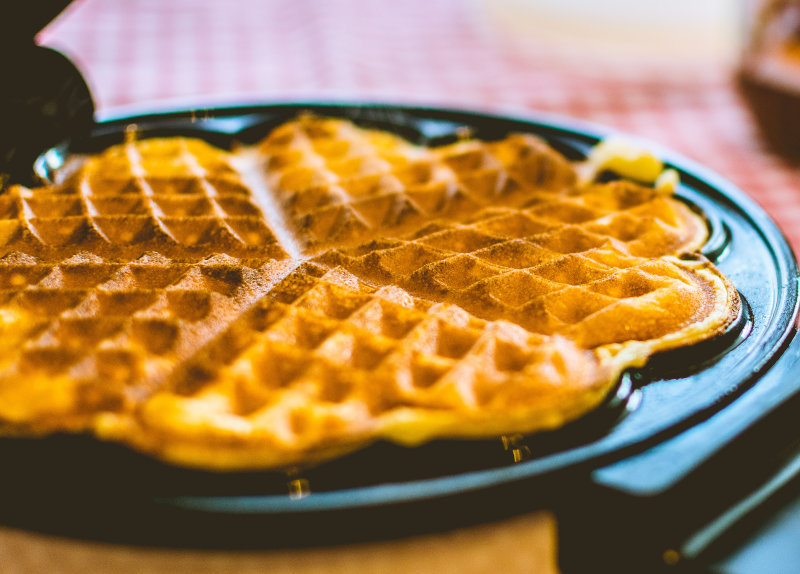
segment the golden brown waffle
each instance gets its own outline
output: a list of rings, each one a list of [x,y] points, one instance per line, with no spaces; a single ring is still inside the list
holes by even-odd
[[[176,138],[146,140],[113,147],[89,159],[57,185],[33,189],[14,187],[0,197],[3,256],[0,260],[0,296],[3,302],[1,323],[5,342],[0,379],[0,417],[8,423],[40,432],[88,427],[98,411],[129,408],[158,387],[177,362],[186,359],[238,313],[252,303],[289,264],[286,254],[269,228],[253,195],[231,163],[231,155],[198,140]]]
[[[4,343],[0,381],[0,416],[4,422],[40,432],[90,427],[97,413],[108,410],[128,410],[162,384],[177,363],[192,356],[199,346],[210,340],[222,327],[266,291],[286,265],[272,261],[253,268],[247,262],[224,255],[213,256],[196,263],[180,263],[150,252],[128,263],[111,262],[85,252],[48,266],[14,253],[0,261],[0,272],[7,287],[1,291],[6,300],[0,312],[0,330]]]
[[[176,138],[133,141],[79,161],[54,184],[36,189],[13,187],[0,197],[2,251],[0,255],[0,420],[5,433],[92,432],[182,465],[219,469],[271,468],[316,462],[381,439],[412,445],[439,437],[485,437],[555,428],[595,407],[612,390],[624,368],[642,365],[653,352],[697,342],[722,332],[739,310],[737,292],[712,264],[693,254],[706,240],[704,219],[667,192],[627,182],[580,185],[573,165],[533,136],[514,135],[497,142],[466,141],[442,148],[424,149],[385,132],[361,129],[345,121],[304,117],[277,128],[259,145],[227,153],[199,141]]]
[[[551,195],[534,197],[522,208],[490,208],[464,222],[433,223],[404,239],[386,239],[348,250],[331,250],[320,258],[378,283],[398,285],[416,296],[453,303],[481,318],[511,320],[534,333],[567,335],[586,348],[633,339],[660,339],[694,320],[693,292],[698,288],[675,268],[681,264],[664,258],[654,263],[652,257],[695,249],[705,233],[705,224],[685,205],[664,196],[656,190],[625,182],[590,186],[555,197]]]
[[[587,349],[567,337],[538,335],[509,322],[480,320],[457,306],[416,298],[397,286],[372,286],[341,269],[306,264],[297,269],[234,323],[171,380],[171,389],[152,396],[134,416],[110,414],[99,420],[98,431],[104,438],[128,441],[143,450],[185,465],[210,465],[217,468],[267,467],[303,464],[335,456],[381,438],[412,446],[437,437],[485,437],[555,428],[596,406],[613,386],[624,368],[641,364],[656,349],[693,342],[727,320],[733,302],[724,296],[729,285],[707,264],[675,261],[652,271],[653,280],[665,283],[661,290],[681,296],[694,290],[702,294],[687,301],[692,310],[688,324],[685,313],[675,325],[657,325],[662,338]],[[672,289],[685,280],[695,287]],[[642,305],[655,306],[660,302],[651,300]]]
[[[211,253],[223,252],[235,257],[282,258],[286,255],[264,218],[257,199],[231,164],[232,155],[198,140],[173,138],[147,140],[112,147],[98,156],[89,158],[78,170],[59,185],[30,190],[18,187],[3,196],[0,206],[3,249],[7,252],[18,250],[29,255],[53,259],[85,251],[104,257],[132,260],[149,251],[156,251],[168,257],[184,260],[201,258]]]
[[[513,135],[498,143],[471,141],[435,149],[419,148],[392,134],[361,129],[346,121],[306,117],[279,127],[260,144],[259,151],[266,156],[268,179],[304,247],[311,248],[357,242],[378,235],[383,236],[418,227],[435,218],[461,219],[488,205],[522,205],[536,191],[562,191],[575,180],[575,172],[565,159],[537,138],[527,135]]]

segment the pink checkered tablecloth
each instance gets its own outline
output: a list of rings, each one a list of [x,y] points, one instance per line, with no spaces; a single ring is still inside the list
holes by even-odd
[[[593,122],[655,141],[713,169],[745,190],[773,216],[796,249],[800,249],[800,170],[765,149],[746,106],[735,88],[731,62],[716,58],[620,58],[618,53],[601,49],[577,50],[527,35],[521,0],[77,0],[37,38],[40,43],[59,49],[72,58],[88,80],[99,110],[105,114],[120,106],[187,106],[191,104],[334,99],[436,105],[490,111],[545,111]],[[197,553],[108,546],[46,537],[0,527],[0,571],[13,573],[76,572],[374,572],[429,571],[453,573],[552,571],[553,525],[547,516],[534,515],[439,536],[336,549],[256,553]]]
[[[131,0],[124,2],[78,0],[39,36],[42,43],[65,51],[83,69],[101,111],[126,104],[163,105],[167,100],[262,101],[334,98],[419,103],[493,110],[500,108],[554,112],[602,124],[659,142],[723,174],[756,199],[778,222],[796,249],[800,244],[800,171],[764,149],[749,113],[735,88],[730,66],[706,58],[669,67],[603,56],[601,50],[568,53],[551,45],[524,42],[496,16],[498,3],[454,0],[389,1],[385,0],[239,0],[214,2],[206,0]]]

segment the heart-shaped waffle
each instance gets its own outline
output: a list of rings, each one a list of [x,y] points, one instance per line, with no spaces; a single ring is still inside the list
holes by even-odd
[[[13,187],[0,196],[1,288],[0,418],[5,433],[91,432],[182,465],[219,469],[274,468],[320,461],[383,438],[411,446],[434,438],[487,437],[556,428],[598,406],[626,368],[642,365],[656,351],[688,345],[720,334],[738,313],[739,299],[731,283],[710,263],[695,254],[709,233],[702,217],[666,191],[629,182],[579,184],[575,166],[534,136],[515,134],[497,142],[465,141],[438,148],[422,148],[386,132],[360,128],[344,120],[302,117],[277,128],[258,145],[227,152],[193,139],[173,138],[131,141],[75,163],[53,185],[32,189]]]

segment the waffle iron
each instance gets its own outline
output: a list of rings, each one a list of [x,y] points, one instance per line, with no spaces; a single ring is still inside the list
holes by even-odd
[[[770,526],[779,526],[774,510],[794,509],[800,471],[800,432],[795,421],[800,408],[800,344],[795,337],[798,306],[798,267],[789,245],[769,217],[742,191],[689,159],[650,145],[682,177],[677,196],[705,214],[712,235],[702,252],[733,280],[744,302],[741,316],[724,335],[703,344],[655,357],[645,368],[625,372],[615,391],[598,410],[559,430],[525,438],[484,441],[435,442],[413,450],[383,443],[318,467],[290,472],[213,473],[174,468],[112,444],[103,444],[85,436],[0,439],[5,471],[0,477],[0,523],[52,533],[133,544],[187,547],[295,547],[392,538],[485,522],[541,509],[555,513],[559,527],[560,563],[564,573],[613,569],[618,572],[695,571],[734,572],[741,555]],[[262,103],[234,106],[190,104],[167,110],[114,112],[91,122],[91,100],[83,82],[71,73],[69,102],[61,89],[42,99],[6,102],[3,121],[21,117],[13,108],[24,108],[27,118],[40,117],[40,102],[57,99],[63,111],[37,141],[18,144],[6,133],[0,143],[14,161],[1,166],[16,182],[27,183],[50,176],[68,154],[96,151],[123,140],[131,124],[143,137],[173,135],[199,137],[222,147],[256,142],[274,127],[302,112],[347,118],[360,125],[389,130],[422,145],[446,144],[469,132],[489,141],[515,131],[535,133],[574,160],[612,131],[560,117],[538,114],[478,113],[472,111],[357,102]]]

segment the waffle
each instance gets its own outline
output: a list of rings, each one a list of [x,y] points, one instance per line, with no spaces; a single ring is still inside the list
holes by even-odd
[[[94,156],[74,158],[49,185],[31,189],[12,185],[0,198],[0,330],[5,344],[0,359],[0,431],[21,435],[82,431],[130,446],[174,464],[220,470],[282,468],[319,462],[383,439],[414,446],[435,438],[484,438],[554,429],[595,408],[614,387],[624,369],[640,366],[655,352],[692,344],[721,333],[738,313],[739,299],[731,283],[697,252],[709,233],[702,216],[672,196],[670,190],[626,181],[582,184],[577,167],[537,138],[517,133],[495,142],[469,140],[437,148],[418,147],[392,134],[333,119],[302,117],[276,128],[259,144],[228,152],[189,138],[133,139]]]
[[[1,320],[5,344],[0,379],[0,417],[12,432],[90,429],[95,414],[110,409],[128,409],[157,387],[174,365],[212,337],[228,319],[257,299],[285,263],[286,253],[272,234],[242,177],[231,166],[231,155],[196,139],[151,139],[110,148],[99,156],[86,158],[74,173],[67,173],[57,185],[33,189],[13,187],[0,196],[2,257],[0,261],[0,291],[3,303]]]
[[[378,235],[394,234],[420,226],[436,218],[461,219],[489,205],[521,206],[536,191],[559,191],[574,182],[576,175],[571,165],[559,154],[535,137],[521,134],[513,135],[498,143],[470,141],[434,149],[420,148],[392,134],[359,128],[344,120],[324,120],[308,117],[280,126],[257,147],[265,160],[268,180],[306,252],[326,247],[357,243]]]
[[[375,282],[399,285],[417,296],[456,304],[481,318],[513,321],[533,333],[568,335],[583,346],[591,347],[633,339],[659,339],[691,322],[695,313],[692,279],[681,274],[683,264],[666,259],[654,263],[652,256],[694,249],[705,228],[686,207],[661,196],[657,191],[624,182],[592,186],[558,197],[537,198],[521,209],[492,208],[481,212],[466,223],[449,222],[430,225],[404,239],[376,241],[356,248],[331,250],[321,258]],[[646,298],[658,299],[650,309],[640,307]],[[655,321],[664,322],[664,327],[654,328]]]

